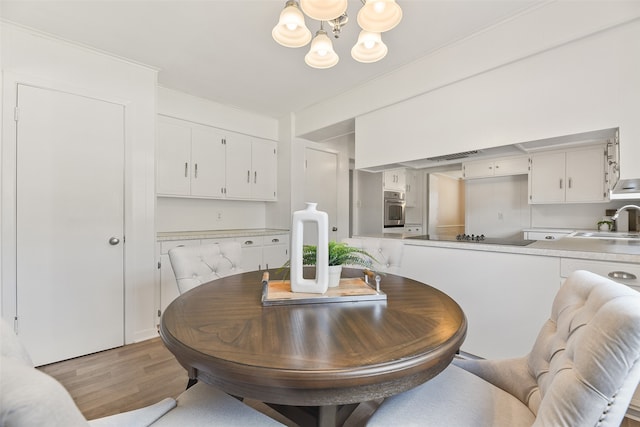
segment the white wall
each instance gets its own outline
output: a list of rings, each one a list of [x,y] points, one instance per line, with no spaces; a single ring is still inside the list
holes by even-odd
[[[531,206],[531,223],[532,227],[562,228],[577,229],[596,229],[597,223],[605,215],[605,211],[609,209],[616,209],[630,202],[637,204],[637,201],[615,201],[607,203],[579,204],[532,205]]]
[[[155,70],[65,42],[6,23],[0,23],[2,38],[1,52],[3,77],[2,92],[3,115],[2,126],[2,317],[9,318],[14,315],[16,274],[15,269],[16,244],[15,237],[15,177],[16,173],[15,154],[16,128],[11,114],[15,103],[16,85],[21,82],[107,100],[125,105],[125,234],[127,239],[125,255],[125,339],[127,343],[155,336],[155,238],[154,215],[155,203],[154,192],[156,96],[157,74]]]
[[[640,177],[640,164],[633,159],[640,158],[640,123],[637,119],[637,101],[640,97],[640,54],[640,19],[631,23],[607,30],[468,78],[392,106],[356,118],[356,168],[371,167],[475,149],[479,149],[609,128],[620,127],[621,176]],[[394,140],[394,151],[383,150]]]
[[[640,3],[636,2],[546,2],[513,18],[436,51],[384,76],[367,82],[343,94],[296,112],[296,135],[303,135],[326,127],[412,98],[518,60],[583,37],[640,16]]]
[[[293,113],[280,119],[279,123],[278,148],[278,177],[277,175],[278,194],[277,201],[266,204],[266,227],[270,228],[285,229],[289,229],[291,224],[292,202],[291,181],[293,165],[292,158],[292,141],[295,121]]]
[[[602,219],[607,209],[616,209],[624,205],[626,201],[614,201],[605,203],[575,204],[562,204],[528,205],[528,182],[527,175],[512,176],[465,180],[466,214],[466,232],[475,234],[482,233],[491,237],[502,237],[521,236],[522,229],[531,227],[544,228],[596,229],[598,221]]]
[[[216,230],[245,229],[250,228],[265,228],[265,202],[240,201],[232,200],[218,200],[164,197],[158,197],[157,205],[156,228],[158,232]]]
[[[530,210],[528,203],[528,175],[511,176],[465,180],[465,230],[467,234],[484,234],[489,237],[522,237],[522,229],[529,227],[531,223]]]
[[[278,120],[242,110],[235,107],[217,103],[216,102],[160,86],[158,90],[158,113],[218,128],[267,139],[278,140]]]

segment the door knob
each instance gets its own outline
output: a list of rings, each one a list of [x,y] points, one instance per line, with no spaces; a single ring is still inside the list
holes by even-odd
[[[333,228],[332,226],[332,230],[333,232],[338,231],[338,228],[334,226]]]
[[[109,240],[109,244],[112,245],[118,245],[120,241],[119,239],[115,237],[111,237]]]

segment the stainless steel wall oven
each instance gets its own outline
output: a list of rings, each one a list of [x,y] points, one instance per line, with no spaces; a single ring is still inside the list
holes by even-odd
[[[405,223],[405,211],[406,207],[405,194],[404,192],[388,191],[384,191],[384,228],[399,227],[404,227]]]

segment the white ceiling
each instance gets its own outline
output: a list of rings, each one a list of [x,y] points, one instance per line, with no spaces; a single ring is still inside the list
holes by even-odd
[[[277,20],[286,0],[205,0],[83,0],[67,1],[1,0],[1,18],[151,66],[159,69],[159,83],[163,86],[250,111],[277,118],[338,95],[363,82],[372,80],[449,44],[502,21],[538,3],[534,0],[397,0],[403,11],[403,19],[398,27],[382,35],[389,49],[387,57],[375,64],[361,64],[351,58],[350,51],[359,31],[356,16],[361,4],[360,0],[349,0],[348,13],[350,20],[339,39],[333,42],[341,61],[332,69],[318,70],[307,67],[303,60],[308,48],[291,49],[280,46],[271,37],[271,31]],[[307,25],[314,34],[319,27],[318,22],[307,19]]]

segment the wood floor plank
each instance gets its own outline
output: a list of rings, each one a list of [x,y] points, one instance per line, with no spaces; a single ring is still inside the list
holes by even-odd
[[[39,367],[39,369],[55,378],[66,387],[86,419],[93,419],[140,408],[157,402],[167,397],[175,398],[184,391],[188,380],[186,371],[166,348],[159,337],[143,342],[129,345],[73,359]],[[378,406],[379,402],[368,402],[359,406],[345,423],[345,427],[359,427],[364,425],[371,412]],[[298,427],[295,423],[281,415],[262,402],[246,399],[246,404],[290,427]]]
[[[155,403],[166,397],[176,397],[185,390],[188,379],[187,373],[164,346],[159,337],[146,341],[40,367],[39,369],[55,378],[62,383],[74,399],[80,410],[87,419],[93,419],[138,408]]]

